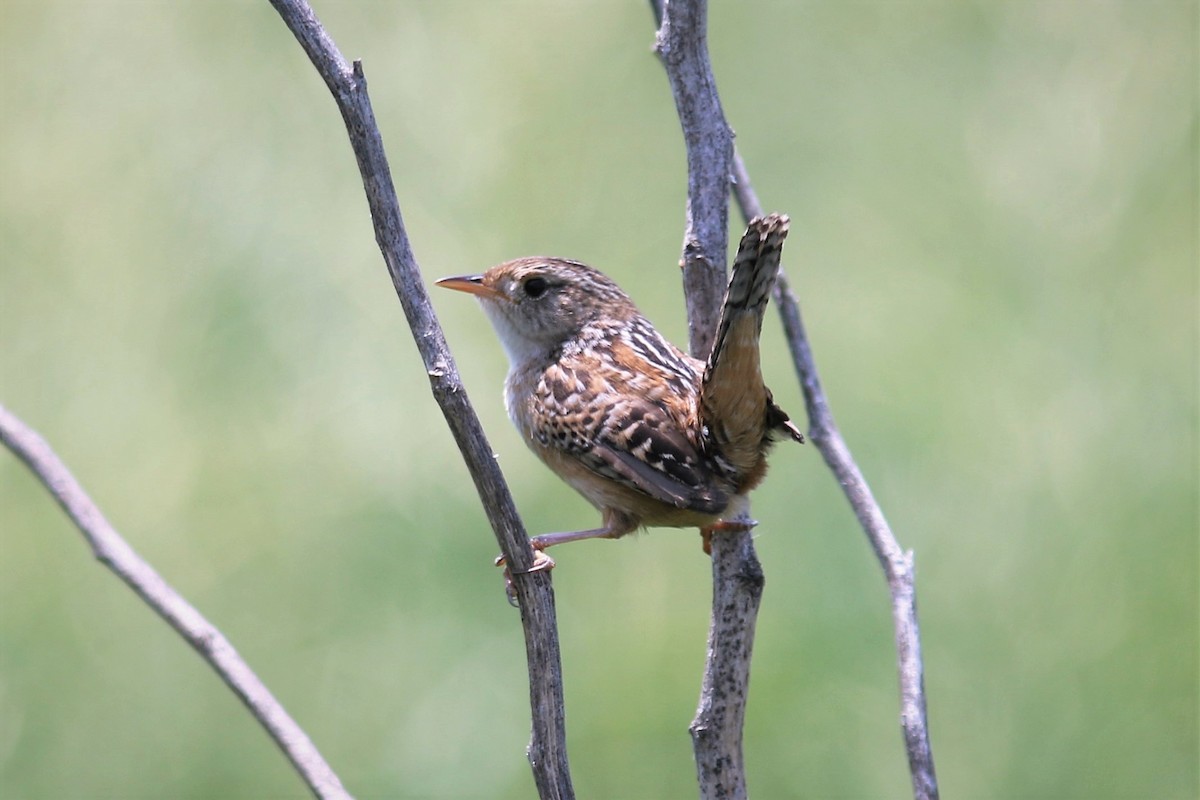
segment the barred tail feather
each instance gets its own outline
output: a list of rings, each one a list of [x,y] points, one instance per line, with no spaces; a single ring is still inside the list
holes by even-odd
[[[781,412],[773,403],[761,374],[759,340],[765,308],[778,271],[783,243],[788,233],[788,217],[779,213],[752,219],[738,247],[712,351],[707,362],[700,393],[700,412],[713,443],[724,459],[739,473],[756,473],[772,428],[785,426],[777,419]]]

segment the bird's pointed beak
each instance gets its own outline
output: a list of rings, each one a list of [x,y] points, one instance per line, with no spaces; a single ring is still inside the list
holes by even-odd
[[[503,299],[504,295],[495,289],[483,283],[483,275],[465,275],[445,278],[436,281],[436,285],[441,287],[473,294],[481,298]]]

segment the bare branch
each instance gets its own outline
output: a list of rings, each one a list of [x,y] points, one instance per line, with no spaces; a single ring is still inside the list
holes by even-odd
[[[707,657],[698,710],[690,728],[701,798],[746,798],[747,794],[742,743],[755,627],[765,579],[749,533],[730,534],[723,533],[712,536],[713,606],[707,649]],[[731,517],[736,520],[748,520],[748,508]]]
[[[136,553],[110,524],[67,468],[43,439],[4,407],[0,405],[0,441],[34,473],[79,529],[92,549],[94,556],[120,578],[195,649],[243,703],[281,749],[313,793],[320,798],[334,799],[351,797],[309,738],[239,655],[230,642]]]
[[[801,318],[798,303],[791,290],[785,273],[781,268],[773,295],[781,316],[797,373],[803,387],[810,424],[810,435],[843,489],[883,568],[891,594],[902,703],[901,718],[915,797],[919,800],[932,800],[939,797],[928,730],[920,641],[915,602],[913,553],[902,551],[835,423],[822,388]],[[744,222],[763,214],[764,210],[754,191],[745,165],[739,153],[731,145],[732,188]],[[659,28],[659,42],[663,39],[664,18],[677,17],[678,0],[649,0]],[[672,85],[682,119],[684,112],[672,77]],[[664,58],[670,76],[671,64]],[[709,67],[706,54],[703,66]]]
[[[724,119],[707,51],[707,10],[705,0],[650,0],[659,24],[655,45],[670,83],[687,150],[688,178],[687,218],[682,261],[692,355],[702,358],[708,356],[725,287],[729,189],[733,152],[732,132]],[[749,529],[712,536],[713,600],[705,670],[697,713],[690,727],[701,798],[746,798],[742,740],[755,626],[764,580]],[[747,503],[737,516],[749,519]]]
[[[914,794],[916,800],[935,800],[939,796],[928,729],[920,639],[915,598],[913,553],[900,547],[869,487],[836,425],[820,380],[801,317],[798,301],[791,290],[785,273],[781,268],[774,290],[773,299],[779,311],[805,399],[810,424],[809,435],[842,488],[884,571],[891,598],[901,697],[901,720]],[[742,214],[747,220],[763,213],[741,156],[735,152],[734,193]]]
[[[525,635],[530,685],[532,731],[528,754],[540,798],[573,798],[566,747],[562,678],[553,591],[548,571],[528,572],[534,560],[522,522],[477,417],[469,401],[424,286],[405,231],[380,132],[376,124],[361,63],[348,64],[304,0],[270,0],[327,84],[343,117],[362,178],[379,245],[430,380],[432,391],[463,455],[501,549],[511,569]]]
[[[663,7],[652,2],[659,24],[655,47],[668,77],[681,125],[687,153],[688,187],[682,266],[689,327],[689,347],[695,357],[706,358],[711,348],[719,310],[726,289],[725,272],[728,238],[728,188],[732,168],[733,136],[722,111],[708,56],[706,0],[674,0]]]

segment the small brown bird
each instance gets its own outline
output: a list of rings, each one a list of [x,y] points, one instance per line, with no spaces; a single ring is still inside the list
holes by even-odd
[[[711,531],[745,526],[721,520],[734,496],[747,494],[765,477],[767,453],[776,435],[803,442],[803,436],[773,400],[760,371],[759,338],[765,308],[778,268],[789,218],[774,214],[752,220],[738,248],[711,355],[706,362],[690,357],[664,339],[614,282],[586,264],[557,258],[529,257],[502,263],[479,275],[444,278],[437,285],[476,295],[495,328],[510,361],[505,394],[508,413],[529,447],[556,473],[602,512],[602,528],[543,534],[530,539],[535,550],[584,538],[618,538],[645,526],[699,527],[708,541]],[[541,556],[535,570],[554,566],[550,558]]]

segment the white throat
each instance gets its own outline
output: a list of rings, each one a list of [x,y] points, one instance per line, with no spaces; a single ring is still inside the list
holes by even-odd
[[[531,337],[516,326],[499,305],[499,301],[480,300],[480,304],[493,326],[509,360],[511,373],[537,362],[547,356],[547,347],[545,343]]]

